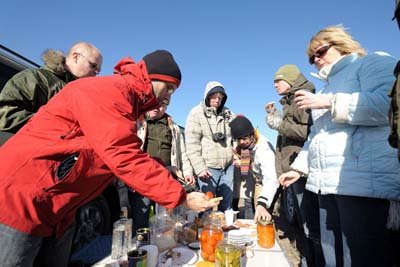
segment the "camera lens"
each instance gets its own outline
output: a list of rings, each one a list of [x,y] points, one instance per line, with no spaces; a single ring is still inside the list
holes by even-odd
[[[225,138],[225,134],[220,132],[213,134],[212,138],[214,142],[223,141]]]

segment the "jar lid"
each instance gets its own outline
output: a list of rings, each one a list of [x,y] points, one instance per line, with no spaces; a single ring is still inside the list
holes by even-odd
[[[256,222],[259,224],[264,225],[268,225],[273,224],[274,221],[271,219],[272,220],[260,219]]]

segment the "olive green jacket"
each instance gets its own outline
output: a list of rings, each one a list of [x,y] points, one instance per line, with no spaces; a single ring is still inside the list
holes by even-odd
[[[27,69],[20,72],[13,76],[5,85],[0,94],[0,131],[15,133],[38,111],[41,106],[46,104],[48,100],[60,91],[65,85],[69,81],[74,79],[73,76],[62,67],[63,72],[57,74],[56,71],[60,71],[60,66],[54,67],[55,66],[53,62],[45,62],[44,66],[38,69]],[[64,62],[62,61],[54,59],[55,62]],[[45,58],[52,61],[53,59]],[[48,67],[53,65],[53,68]]]
[[[278,133],[276,149],[275,165],[278,178],[281,174],[290,170],[290,165],[297,156],[307,138],[312,121],[310,110],[302,110],[298,109],[293,100],[294,98],[294,93],[299,90],[305,90],[314,93],[315,91],[314,85],[305,78],[303,74],[300,74],[286,96],[285,96],[279,101],[283,107],[283,115],[282,122],[278,129]]]

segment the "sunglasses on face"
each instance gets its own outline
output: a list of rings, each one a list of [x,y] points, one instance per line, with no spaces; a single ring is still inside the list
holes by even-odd
[[[98,68],[98,64],[95,63],[90,60],[85,56],[83,54],[79,53],[79,55],[86,59],[89,63],[90,67],[94,70],[99,70]]]
[[[309,59],[309,62],[311,65],[314,64],[315,60],[316,57],[320,58],[324,56],[327,52],[333,45],[329,44],[325,45],[324,45],[317,50]]]

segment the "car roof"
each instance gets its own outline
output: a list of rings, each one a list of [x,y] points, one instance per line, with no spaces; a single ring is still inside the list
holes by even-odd
[[[0,92],[5,84],[12,76],[21,71],[28,68],[37,68],[41,66],[5,46],[0,44]]]

